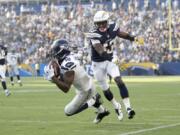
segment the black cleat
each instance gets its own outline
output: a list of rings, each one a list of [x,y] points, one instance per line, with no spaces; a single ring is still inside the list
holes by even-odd
[[[135,116],[135,111],[130,108],[127,109],[128,114],[128,118],[131,119]]]
[[[109,115],[111,113],[109,111],[105,109],[105,111],[101,113],[98,113],[96,117],[93,122],[93,123],[97,124],[101,122],[101,121],[104,117]]]

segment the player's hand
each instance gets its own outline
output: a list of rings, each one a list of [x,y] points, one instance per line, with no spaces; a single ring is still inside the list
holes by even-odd
[[[144,45],[144,38],[142,37],[135,37],[135,43],[139,45]]]
[[[48,65],[44,67],[44,75],[45,79],[51,81],[53,76],[54,76],[54,70],[52,66],[51,66]]]

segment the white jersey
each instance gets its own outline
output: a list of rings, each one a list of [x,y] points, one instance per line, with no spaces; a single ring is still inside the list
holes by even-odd
[[[69,55],[69,57],[68,55],[62,63],[60,67],[61,74],[63,74],[68,71],[72,71],[72,69],[75,73],[75,75],[73,83],[74,87],[79,91],[88,91],[91,87],[92,86],[91,83],[92,80],[91,79],[86,72],[83,67],[83,66],[80,65],[78,59],[77,61],[73,55]]]
[[[8,65],[17,65],[18,63],[18,59],[20,56],[20,54],[16,53],[8,53],[7,56],[7,61]]]

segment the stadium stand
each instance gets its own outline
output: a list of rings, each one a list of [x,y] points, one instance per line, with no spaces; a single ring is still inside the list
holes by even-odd
[[[169,48],[169,42],[168,11],[169,13],[167,0],[132,0],[122,1],[111,0],[101,1],[85,0],[80,2],[63,0],[54,0],[50,1],[46,0],[0,0],[0,19],[1,25],[0,39],[10,48],[15,48],[21,54],[23,63],[28,64],[33,64],[37,61],[41,63],[46,63],[47,59],[46,56],[53,40],[57,38],[61,38],[65,37],[75,44],[78,50],[83,50],[83,48],[89,46],[85,35],[91,28],[93,15],[95,11],[102,9],[110,11],[112,20],[117,21],[122,29],[128,32],[133,31],[133,35],[143,35],[145,39],[145,45],[140,47],[125,40],[116,40],[117,49],[115,50],[118,55],[120,64],[131,62],[139,63],[144,62],[153,62],[154,64],[158,64],[166,62],[180,62],[180,51],[171,51]],[[177,0],[172,0],[172,43],[176,48],[180,47],[180,2]]]

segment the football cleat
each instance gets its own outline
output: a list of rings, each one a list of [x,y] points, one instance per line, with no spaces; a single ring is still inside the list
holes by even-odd
[[[22,84],[21,80],[18,80],[19,86],[22,86]]]
[[[133,109],[129,108],[127,108],[128,118],[131,119],[135,116],[135,111]]]
[[[115,111],[118,116],[118,120],[121,120],[119,121],[123,120],[123,114],[121,108],[121,106],[118,102],[118,109],[115,109]]]
[[[7,97],[11,95],[10,91],[9,90],[5,90],[5,94]]]
[[[111,113],[109,111],[105,109],[104,112],[99,113],[98,112],[96,117],[93,122],[93,123],[97,124],[101,122],[101,121],[104,117],[109,115]]]
[[[14,86],[14,82],[11,82],[11,85]]]
[[[22,86],[22,83],[20,81],[19,86]]]

